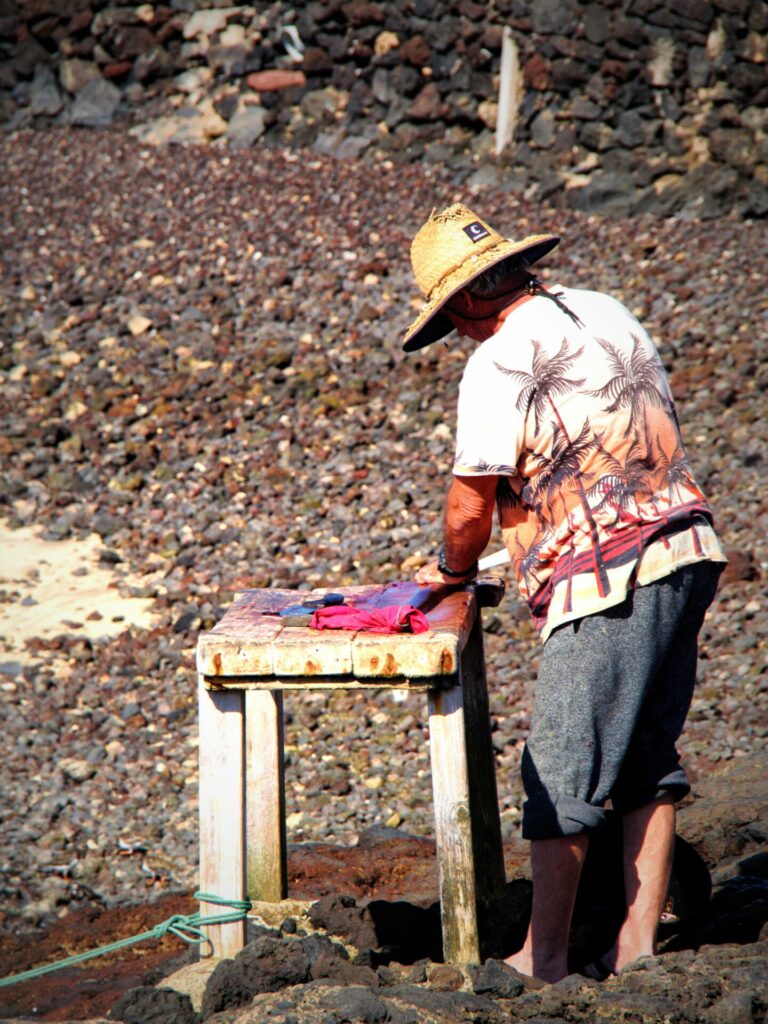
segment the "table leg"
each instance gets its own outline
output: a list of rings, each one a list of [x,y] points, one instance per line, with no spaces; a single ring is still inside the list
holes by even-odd
[[[208,690],[200,677],[198,686],[199,722],[200,890],[226,899],[241,900],[245,898],[244,743],[244,706],[242,690]],[[207,926],[204,930],[210,942],[201,946],[201,956],[233,957],[244,946],[246,923],[242,920],[234,923]],[[201,903],[201,913],[210,917],[227,910],[207,903]]]
[[[462,657],[458,684],[447,690],[429,690],[429,728],[443,934],[444,958],[446,962],[481,962],[480,927],[492,912],[495,899],[503,892],[505,881],[502,843],[484,666],[481,623],[478,617]]]
[[[285,814],[283,697],[281,691],[247,690],[245,696],[246,746],[246,889],[249,899],[276,902],[287,897],[287,876]]]

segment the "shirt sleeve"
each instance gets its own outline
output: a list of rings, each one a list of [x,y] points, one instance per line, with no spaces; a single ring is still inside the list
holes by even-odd
[[[471,358],[468,364],[460,386],[458,404],[456,450],[453,473],[460,476],[501,475],[514,476],[517,472],[517,464],[524,447],[526,410],[517,408],[521,388],[514,378],[505,374],[492,362]]]

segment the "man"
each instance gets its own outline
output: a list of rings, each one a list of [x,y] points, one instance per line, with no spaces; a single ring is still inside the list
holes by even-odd
[[[638,321],[615,299],[592,291],[545,287],[529,269],[559,243],[558,235],[536,235],[517,242],[504,238],[462,204],[432,215],[415,237],[410,252],[416,279],[427,301],[403,341],[406,352],[420,349],[455,329],[480,343],[468,360],[459,392],[456,455],[444,513],[444,540],[440,558],[417,572],[420,584],[457,585],[471,580],[491,533],[495,507],[521,594],[527,601],[543,641],[530,733],[521,764],[524,787],[523,836],[530,840],[534,899],[526,944],[506,962],[522,972],[552,982],[565,976],[571,915],[590,832],[600,826],[608,800],[622,818],[626,915],[613,947],[586,972],[603,978],[640,956],[654,954],[656,932],[669,884],[675,827],[674,803],[690,790],[675,747],[690,704],[695,678],[697,635],[725,561],[705,499],[694,481],[681,440],[670,390],[653,342]]]

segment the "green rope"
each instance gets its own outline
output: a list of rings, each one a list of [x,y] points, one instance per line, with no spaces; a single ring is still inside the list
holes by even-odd
[[[0,980],[0,988],[30,980],[83,962],[93,958],[113,952],[134,944],[151,939],[159,939],[169,933],[173,934],[186,943],[198,945],[210,941],[201,929],[211,925],[233,923],[244,920],[252,905],[250,900],[230,900],[208,893],[196,892],[194,898],[200,901],[226,907],[232,907],[232,911],[205,917],[199,912],[188,915],[174,915],[146,932],[30,970]]]

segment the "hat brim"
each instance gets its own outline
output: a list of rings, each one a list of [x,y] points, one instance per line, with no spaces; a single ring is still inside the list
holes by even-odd
[[[525,256],[531,264],[536,263],[560,243],[560,235],[539,235],[519,243],[506,239],[475,257],[471,263],[466,262],[459,267],[442,282],[438,292],[432,299],[426,301],[418,316],[406,332],[402,347],[405,352],[413,352],[425,347],[442,338],[455,328],[448,316],[440,311],[454,295],[472,282],[475,278],[500,262],[514,255]]]

